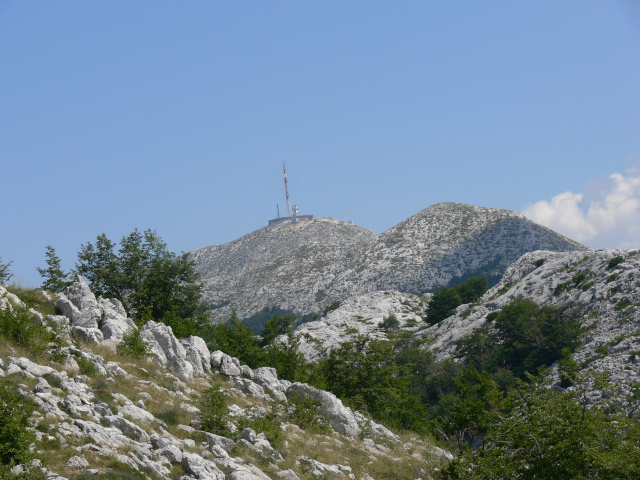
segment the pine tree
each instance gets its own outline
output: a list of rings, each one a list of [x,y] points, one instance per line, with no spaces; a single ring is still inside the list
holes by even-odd
[[[13,274],[9,272],[9,268],[12,263],[12,261],[9,262],[5,264],[2,263],[0,257],[0,284],[6,284],[13,275]]]
[[[40,288],[54,292],[61,292],[71,283],[68,274],[63,271],[61,267],[61,262],[59,258],[56,254],[55,249],[51,246],[47,244],[45,254],[48,267],[44,269],[36,267],[40,276],[44,278],[44,282]]]

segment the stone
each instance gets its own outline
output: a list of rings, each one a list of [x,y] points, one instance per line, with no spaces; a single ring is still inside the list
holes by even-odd
[[[104,339],[102,332],[97,328],[90,328],[82,326],[72,326],[71,331],[72,335],[82,342],[86,343],[95,344],[100,344]]]
[[[132,422],[122,417],[111,415],[103,417],[103,418],[108,424],[116,428],[126,435],[134,438],[142,442],[150,442],[150,438],[148,434],[141,428]]]
[[[219,435],[203,431],[198,432],[205,436],[208,445],[221,447],[223,449],[227,452],[229,452],[234,448],[235,444],[234,440]]]
[[[288,470],[278,471],[280,472],[275,472],[275,475],[279,478],[295,480],[300,480],[296,473],[292,470],[290,469],[286,469]]]
[[[221,374],[228,376],[240,376],[241,372],[240,368],[232,360],[232,358],[227,355],[222,357],[222,361],[219,370]]]
[[[95,296],[91,291],[88,285],[82,280],[81,276],[78,275],[75,282],[65,289],[64,293],[61,293],[55,305],[57,311],[61,311],[63,315],[70,319],[72,327],[81,327],[89,329],[97,329],[102,315]]]
[[[196,454],[184,451],[181,464],[187,473],[199,480],[225,480],[225,474],[219,469],[217,467],[213,461],[207,460]]]
[[[193,365],[186,359],[186,351],[182,345],[174,335],[170,327],[158,322],[150,321],[141,329],[141,334],[146,343],[150,344],[151,353],[153,357],[161,366],[168,368],[176,374],[182,381],[187,381],[193,378],[194,372]]]
[[[295,391],[314,400],[320,402],[318,413],[325,416],[328,420],[332,428],[337,432],[350,437],[356,437],[360,435],[362,431],[353,412],[350,408],[344,406],[341,400],[331,393],[317,389],[306,384],[295,382],[287,390],[287,395],[292,395]]]
[[[83,469],[89,466],[89,463],[84,457],[74,456],[70,458],[69,459],[65,464],[67,467],[77,469]]]
[[[182,452],[176,445],[170,444],[158,450],[157,450],[156,454],[158,457],[162,457],[166,459],[169,463],[174,464],[180,464],[182,461]]]
[[[102,331],[104,339],[112,341],[116,345],[120,343],[127,332],[131,330],[137,330],[135,323],[127,315],[122,303],[116,299],[106,299],[99,297],[97,301],[97,305],[101,311],[101,317],[99,321],[99,329]]]
[[[222,363],[222,358],[227,355],[226,354],[219,350],[215,350],[217,351],[212,352],[210,358],[210,363],[212,368],[219,369]]]
[[[316,477],[325,477],[328,475],[333,475],[341,477],[346,476],[350,478],[354,478],[351,467],[339,464],[331,465],[320,462],[319,461],[302,456],[295,462],[302,466],[312,475]]]

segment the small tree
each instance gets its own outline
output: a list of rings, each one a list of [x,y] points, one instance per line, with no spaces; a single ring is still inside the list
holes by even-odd
[[[8,478],[10,468],[15,465],[27,462],[33,457],[29,450],[30,444],[35,440],[35,436],[29,427],[28,419],[34,409],[34,403],[20,394],[16,385],[8,379],[0,378],[0,478]]]
[[[14,274],[10,273],[8,269],[13,262],[11,261],[5,264],[2,263],[0,257],[0,284],[6,284],[13,275]]]
[[[398,319],[392,314],[388,315],[390,316],[384,318],[382,322],[380,323],[379,328],[384,331],[387,332],[398,329],[400,327],[400,323]]]
[[[51,246],[47,244],[45,254],[48,267],[44,269],[37,267],[38,274],[45,279],[41,287],[42,289],[54,292],[62,292],[70,283],[68,276],[61,268],[61,262],[59,258],[56,254],[55,249]]]
[[[295,317],[291,315],[285,315],[283,316],[275,315],[265,323],[261,333],[262,339],[262,347],[273,343],[278,336],[287,334],[293,331],[293,325],[295,322]]]

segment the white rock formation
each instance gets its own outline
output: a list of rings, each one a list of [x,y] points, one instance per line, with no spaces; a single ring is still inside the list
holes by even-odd
[[[379,235],[360,227],[328,219],[322,219],[263,228],[224,245],[211,246],[190,252],[204,281],[207,300],[219,306],[212,311],[216,319],[226,321],[234,308],[241,319],[257,313],[267,307],[276,307],[304,314],[317,313],[334,301],[373,291],[392,290],[419,293],[450,283],[453,278],[474,273],[485,273],[498,278],[511,263],[527,252],[541,249],[559,251],[590,250],[585,247],[529,220],[517,212],[452,203],[440,203],[425,209]]]

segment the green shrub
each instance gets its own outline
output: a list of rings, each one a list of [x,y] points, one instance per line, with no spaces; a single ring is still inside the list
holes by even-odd
[[[323,316],[326,315],[332,311],[333,311],[340,307],[341,303],[341,302],[336,300],[336,301],[333,302],[325,307],[322,313]]]
[[[486,277],[472,277],[460,284],[455,286],[437,289],[429,301],[426,322],[432,325],[437,323],[452,315],[458,306],[467,303],[472,303],[485,293],[488,287],[488,283]]]
[[[143,339],[140,329],[134,328],[130,328],[124,335],[122,341],[117,347],[118,353],[135,358],[143,358],[149,356],[151,352],[151,348]]]
[[[621,311],[632,304],[628,299],[629,298],[624,298],[620,300],[619,300],[615,306],[614,309],[616,311]]]
[[[606,268],[610,269],[614,268],[621,263],[624,262],[624,258],[620,256],[616,256],[616,257],[611,258],[608,263],[608,267]]]
[[[266,416],[259,418],[251,418],[243,417],[239,419],[238,429],[237,434],[240,434],[246,428],[251,428],[257,433],[264,433],[271,445],[277,448],[283,445],[285,438],[280,425],[280,420],[275,412],[269,412]]]
[[[0,476],[7,473],[11,466],[24,463],[34,457],[29,451],[29,445],[35,440],[35,436],[29,429],[28,418],[36,407],[30,399],[24,397],[18,392],[17,387],[11,380],[0,377],[0,466]]]
[[[75,359],[78,365],[81,374],[91,377],[94,377],[98,375],[98,369],[93,361],[89,359],[82,355],[78,355]]]
[[[587,398],[581,390],[559,394],[537,377],[527,383],[521,382],[504,397],[498,396],[488,397],[482,418],[484,428],[481,448],[464,450],[461,455],[443,468],[440,478],[473,480],[488,479],[520,479],[524,480],[545,479],[631,479],[640,478],[640,463],[638,459],[638,440],[640,436],[640,423],[623,414],[607,412],[600,408],[587,408]]]
[[[48,347],[48,343],[59,341],[55,333],[44,328],[38,319],[24,308],[19,308],[0,310],[0,334],[12,343],[25,349],[35,356],[41,355]]]
[[[569,282],[561,282],[563,283],[558,283],[554,289],[554,294],[559,294],[569,289],[571,287],[570,286]]]
[[[476,329],[471,335],[462,339],[457,342],[458,351],[457,355],[478,368],[493,372],[499,367],[508,368],[518,377],[525,378],[526,372],[535,373],[540,366],[548,366],[563,357],[563,349],[567,348],[572,353],[578,345],[583,332],[576,312],[566,307],[539,306],[530,300],[516,298],[496,315],[492,324],[493,328]]]
[[[225,417],[228,415],[228,399],[226,393],[222,391],[219,385],[215,385],[204,392],[203,393],[198,403],[200,410],[200,420],[202,423],[201,430],[219,435],[228,437],[231,433]]]
[[[289,413],[290,421],[303,429],[313,433],[324,434],[330,433],[331,429],[327,418],[319,413],[321,403],[308,396],[294,390],[289,397],[289,405],[293,407],[291,412]]]
[[[587,277],[588,273],[589,272],[583,271],[573,276],[572,279],[573,282],[576,286],[583,282]]]
[[[536,268],[540,267],[541,266],[545,263],[546,259],[544,258],[540,259],[538,259],[534,264]]]
[[[164,422],[170,426],[177,426],[180,422],[181,412],[177,407],[173,407],[169,409],[156,415],[156,417]]]
[[[387,332],[398,329],[400,325],[400,323],[398,319],[392,314],[388,315],[390,316],[384,318],[382,322],[380,323],[379,328],[384,331]]]
[[[9,268],[13,262],[11,261],[7,263],[2,263],[1,258],[0,259],[0,284],[7,284],[9,280],[13,275],[13,274],[9,272]]]

